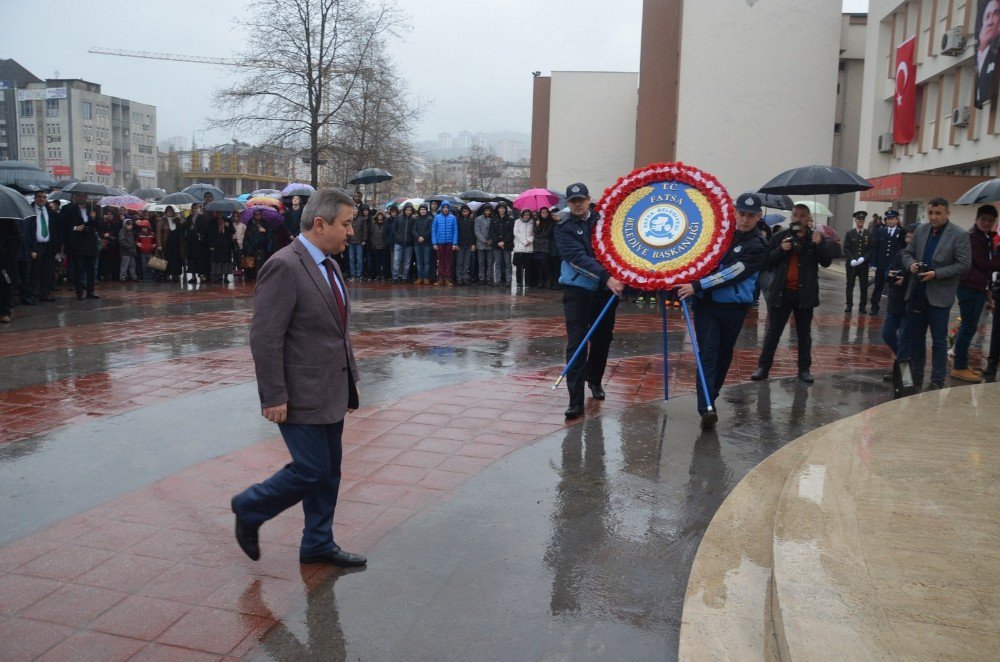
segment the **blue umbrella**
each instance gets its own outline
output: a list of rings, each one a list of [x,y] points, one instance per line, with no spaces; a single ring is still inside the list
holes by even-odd
[[[768,214],[763,217],[763,219],[770,228],[778,224],[783,223],[788,219],[780,214]]]

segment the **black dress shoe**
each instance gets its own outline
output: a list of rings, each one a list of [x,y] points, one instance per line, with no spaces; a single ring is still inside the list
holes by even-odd
[[[571,405],[565,412],[565,419],[574,419],[583,416],[584,412],[584,405]]]
[[[800,370],[798,374],[799,379],[803,382],[809,384],[814,383],[814,379],[808,370]]]
[[[768,370],[762,367],[759,367],[751,374],[750,379],[754,381],[760,381],[768,379]]]
[[[87,299],[95,300],[99,300],[101,298],[100,296],[93,293],[88,293],[86,296]]]
[[[852,305],[846,305],[843,312],[848,313],[852,311]]]
[[[860,307],[859,309],[859,313],[862,314],[867,314],[867,308],[865,307]]]
[[[235,516],[235,536],[238,543],[241,548],[251,560],[257,561],[260,557],[259,540],[259,526],[254,526],[247,523],[239,517],[235,504],[235,496],[231,501],[231,508]]]
[[[716,412],[714,411],[707,411],[702,415],[701,420],[701,428],[704,430],[708,430],[714,428],[718,420],[718,416]]]
[[[589,386],[591,391],[594,398],[600,400],[605,400],[606,394],[604,390],[600,385],[590,384]]]
[[[83,293],[77,293],[76,297],[78,301],[83,301],[84,299],[85,298]]]
[[[50,296],[44,296],[39,299],[39,301],[44,302],[54,302],[57,300],[56,299]]]
[[[879,308],[877,307],[872,307],[869,314],[872,316],[877,316],[879,313]]]
[[[360,555],[347,552],[339,548],[336,550],[326,554],[314,556],[300,556],[300,563],[305,564],[321,563],[333,565],[339,567],[356,567],[364,565],[367,563],[366,557]]]
[[[945,388],[944,382],[939,382],[931,381],[928,385],[926,389],[927,391],[938,390]]]
[[[887,382],[891,382],[895,379],[894,378],[892,373],[887,373],[882,375],[884,376],[882,377],[883,381]]]

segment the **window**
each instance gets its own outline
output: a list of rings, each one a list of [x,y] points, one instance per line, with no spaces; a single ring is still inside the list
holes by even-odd
[[[92,103],[88,101],[82,102],[83,119],[92,119],[93,115],[93,110]]]
[[[33,102],[29,100],[19,101],[19,117],[25,118],[33,116],[34,112],[33,106]]]
[[[54,117],[59,115],[60,106],[59,99],[46,99],[46,116],[50,117]]]

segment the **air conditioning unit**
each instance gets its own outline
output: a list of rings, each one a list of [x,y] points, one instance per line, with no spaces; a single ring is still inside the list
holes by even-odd
[[[969,106],[959,106],[954,109],[952,116],[952,125],[956,127],[964,127],[968,126],[970,118],[970,110]]]
[[[944,55],[956,56],[960,55],[964,52],[966,44],[966,38],[964,26],[958,26],[947,31],[942,35],[941,46],[941,53]]]
[[[883,133],[878,136],[877,148],[879,153],[892,153],[894,145],[893,137],[893,133]]]

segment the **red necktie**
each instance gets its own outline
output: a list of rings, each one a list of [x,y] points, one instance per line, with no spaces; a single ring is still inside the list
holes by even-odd
[[[338,284],[333,267],[333,263],[331,259],[325,258],[322,263],[326,270],[330,283],[329,283],[336,301],[343,326],[346,328],[347,322],[346,306],[343,295]]]

